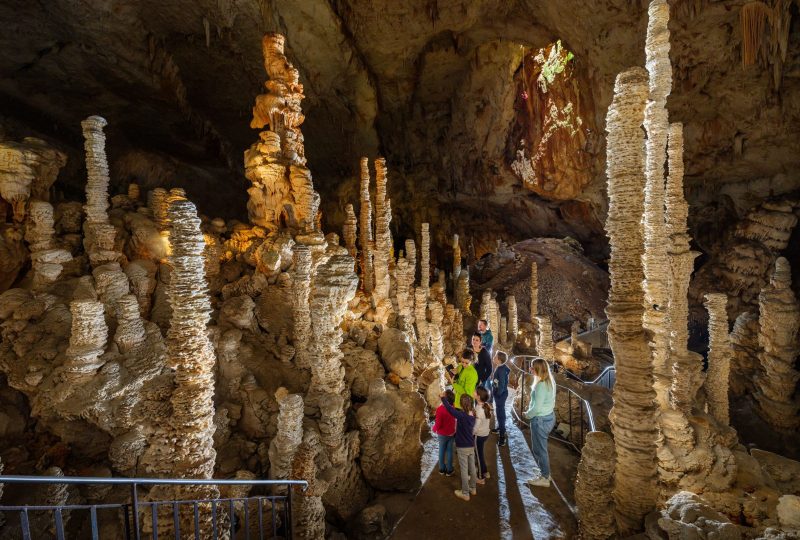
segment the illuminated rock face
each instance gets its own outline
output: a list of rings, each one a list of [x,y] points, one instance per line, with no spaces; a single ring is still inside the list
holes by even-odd
[[[614,517],[613,483],[614,475],[614,441],[610,435],[604,432],[591,432],[586,435],[586,440],[582,449],[575,486],[575,494],[576,502],[579,512],[579,524],[582,538],[604,540],[615,537],[616,532]]]
[[[374,239],[372,225],[372,211],[369,188],[370,182],[370,176],[367,158],[361,158],[360,175],[360,202],[359,225],[359,242],[361,249],[361,278],[365,293],[371,293],[374,286],[373,245]]]
[[[56,179],[60,170],[66,163],[67,159],[65,154],[51,147],[41,140],[33,137],[27,137],[20,142],[4,141],[0,142],[0,197],[11,206],[13,214],[13,221],[20,224],[25,218],[29,199],[35,199],[47,201],[50,187]]]
[[[729,389],[730,367],[732,352],[728,331],[727,307],[727,295],[719,293],[708,293],[706,297],[706,308],[709,314],[709,336],[708,373],[704,384],[710,412],[721,425],[729,425],[729,402],[728,393]]]
[[[29,225],[26,232],[26,241],[30,244],[31,258],[34,273],[33,284],[34,289],[43,289],[58,279],[63,269],[63,265],[71,261],[72,257],[68,251],[57,246],[54,241],[54,225],[53,206],[43,201],[31,201],[29,207]]]
[[[799,351],[797,337],[800,326],[800,308],[791,287],[791,271],[788,261],[781,256],[776,261],[772,278],[759,297],[759,325],[758,342],[760,350],[758,354],[761,370],[755,377],[757,411],[768,423],[780,430],[793,430],[800,424],[798,413],[800,402],[796,390],[800,373],[793,367]]]

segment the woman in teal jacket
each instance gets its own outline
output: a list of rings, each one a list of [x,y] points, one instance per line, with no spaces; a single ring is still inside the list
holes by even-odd
[[[555,425],[555,417],[554,413],[556,390],[555,382],[547,362],[540,358],[536,358],[533,363],[532,368],[534,379],[531,389],[532,393],[528,409],[524,415],[530,422],[531,446],[532,452],[541,472],[541,476],[527,481],[530,486],[549,487],[551,482],[548,447],[548,435]]]

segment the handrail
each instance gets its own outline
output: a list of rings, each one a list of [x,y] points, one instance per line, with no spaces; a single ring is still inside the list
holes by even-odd
[[[268,479],[264,480],[248,479],[186,479],[152,478],[101,477],[42,476],[4,475],[0,475],[0,483],[19,484],[102,484],[125,485],[135,484],[140,485],[269,485],[300,485],[304,491],[308,488],[308,482],[304,480],[280,480]]]
[[[98,510],[120,512],[122,535],[126,540],[141,540],[143,536],[141,520],[150,521],[154,539],[159,533],[159,512],[171,513],[174,539],[182,539],[180,528],[182,509],[193,515],[194,521],[195,537],[200,534],[200,515],[210,509],[211,515],[211,534],[216,539],[222,527],[228,528],[232,539],[237,529],[243,527],[249,539],[250,502],[255,505],[258,532],[257,537],[263,539],[268,533],[264,517],[265,501],[271,511],[271,539],[279,534],[277,515],[281,516],[284,537],[292,538],[292,486],[299,486],[303,492],[308,488],[306,480],[156,478],[42,476],[0,475],[0,484],[124,485],[130,487],[130,498],[128,502],[85,504],[19,505],[12,506],[0,505],[0,516],[10,512],[19,514],[19,527],[22,540],[32,540],[32,512],[52,512],[51,528],[55,531],[57,540],[64,540],[67,512],[88,510],[92,540],[99,540]],[[284,491],[273,491],[273,495],[249,495],[242,497],[224,497],[178,500],[139,500],[139,487],[156,485],[217,485],[222,486],[239,485],[284,487]],[[227,513],[227,525],[218,519],[219,511]]]

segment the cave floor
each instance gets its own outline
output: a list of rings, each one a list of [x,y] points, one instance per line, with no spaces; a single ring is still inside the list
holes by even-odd
[[[485,447],[485,451],[490,478],[468,502],[455,498],[453,491],[461,486],[457,468],[454,477],[441,476],[435,468],[394,530],[391,539],[398,540],[429,538],[464,538],[486,540],[570,538],[577,538],[577,524],[572,508],[574,479],[579,457],[572,450],[551,438],[549,445],[553,483],[550,488],[530,488],[525,483],[538,469],[530,452],[527,430],[522,430],[512,422],[509,414],[509,442],[505,448],[497,448],[495,435],[491,435]],[[509,396],[508,405],[514,401]]]

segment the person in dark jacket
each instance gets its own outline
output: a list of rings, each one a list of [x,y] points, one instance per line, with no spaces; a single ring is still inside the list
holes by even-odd
[[[480,333],[473,333],[471,340],[471,347],[477,358],[475,365],[476,370],[478,374],[478,381],[479,385],[490,390],[490,382],[492,371],[492,362],[490,352],[482,345]]]
[[[441,393],[442,404],[448,412],[456,418],[456,428],[455,441],[461,477],[461,489],[455,489],[455,495],[462,500],[469,501],[471,495],[476,495],[477,479],[474,448],[475,443],[474,430],[476,419],[472,398],[465,394],[461,396],[460,401],[461,408],[457,409],[447,401],[446,393]]]
[[[481,337],[481,341],[483,345],[491,355],[493,351],[493,335],[489,325],[488,321],[484,319],[481,319],[478,321],[477,332]]]
[[[493,375],[493,393],[497,422],[497,429],[495,431],[498,435],[498,446],[506,446],[506,411],[505,407],[508,394],[508,384],[510,372],[510,368],[506,364],[508,356],[497,354],[493,362],[495,367]]]

